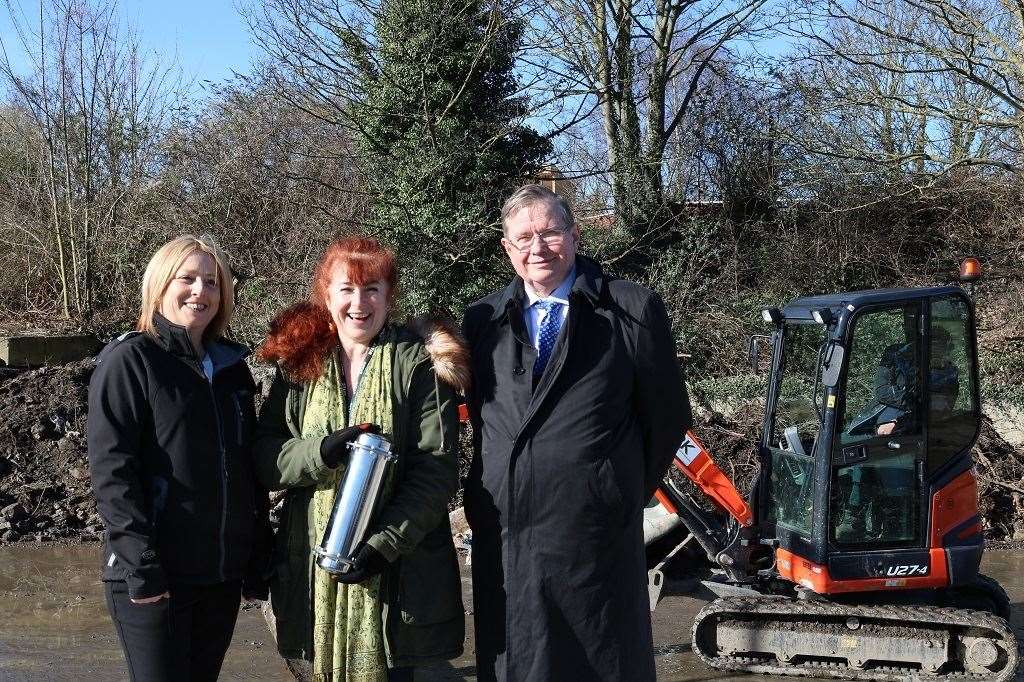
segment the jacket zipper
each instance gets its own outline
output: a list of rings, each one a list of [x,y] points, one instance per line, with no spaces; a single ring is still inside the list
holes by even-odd
[[[236,392],[232,394],[232,396],[234,401],[236,412],[237,440],[236,441],[239,446],[244,446],[243,420],[244,421],[242,404],[238,393]]]
[[[212,403],[216,426],[218,446],[221,462],[221,492],[222,496],[221,507],[220,540],[220,561],[219,571],[221,582],[226,580],[226,535],[228,496],[227,483],[227,456],[224,444],[223,422],[213,385],[214,378],[216,374],[216,368],[211,376],[207,377],[201,363],[193,351],[191,362],[185,362],[197,372],[208,387]],[[241,433],[241,425],[239,425],[239,433]]]
[[[224,447],[221,418],[212,380],[208,382],[211,398],[213,402],[219,450],[221,458],[221,472],[222,502],[220,532],[220,581],[226,581],[226,534],[227,512],[227,471],[226,452]]]

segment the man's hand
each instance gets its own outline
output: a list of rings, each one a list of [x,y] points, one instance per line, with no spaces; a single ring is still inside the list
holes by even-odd
[[[364,433],[370,433],[379,434],[381,430],[379,426],[371,423],[364,423],[336,431],[323,439],[320,448],[321,457],[325,465],[332,469],[338,467],[346,453],[346,446]]]
[[[170,598],[169,592],[165,592],[159,595],[153,597],[143,598],[138,599],[132,598],[130,599],[133,604],[142,605],[155,603],[161,600],[161,599]]]
[[[896,422],[884,422],[886,423],[879,424],[877,428],[877,435],[888,435],[892,434],[896,426]]]
[[[389,565],[387,559],[367,543],[363,543],[353,556],[353,565],[347,572],[340,574],[330,574],[336,582],[348,584],[360,583],[384,572]]]

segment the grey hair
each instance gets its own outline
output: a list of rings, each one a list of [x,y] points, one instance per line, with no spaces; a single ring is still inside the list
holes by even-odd
[[[507,224],[509,217],[521,210],[540,204],[546,204],[552,216],[560,222],[563,230],[571,230],[575,225],[575,220],[571,208],[563,198],[554,192],[539,184],[529,184],[520,188],[504,203],[501,214],[503,233],[507,236]]]

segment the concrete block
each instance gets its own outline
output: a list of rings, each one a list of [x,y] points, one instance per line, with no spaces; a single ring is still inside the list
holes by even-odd
[[[12,367],[35,367],[44,365],[61,364],[78,361],[96,354],[103,346],[94,335],[52,336],[18,336],[0,337],[0,364]]]

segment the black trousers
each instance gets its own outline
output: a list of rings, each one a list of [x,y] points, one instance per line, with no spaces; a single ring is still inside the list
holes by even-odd
[[[207,586],[173,585],[169,588],[170,597],[151,604],[131,603],[125,582],[105,582],[107,605],[123,650],[132,682],[214,682],[217,678],[234,629],[240,605],[241,591],[240,580]]]

